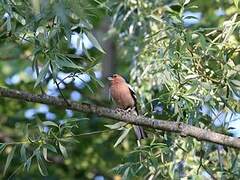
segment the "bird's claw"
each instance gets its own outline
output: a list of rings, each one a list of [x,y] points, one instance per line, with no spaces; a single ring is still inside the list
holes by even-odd
[[[116,108],[115,111],[118,112],[123,112],[124,110],[120,108]]]

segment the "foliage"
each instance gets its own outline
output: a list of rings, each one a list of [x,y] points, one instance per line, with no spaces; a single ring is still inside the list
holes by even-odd
[[[118,72],[128,74],[131,83],[138,94],[142,110],[146,116],[167,120],[179,121],[225,134],[230,118],[224,117],[220,126],[216,126],[216,121],[222,113],[228,113],[235,114],[239,113],[240,83],[239,38],[239,4],[238,0],[195,1],[187,0],[165,0],[161,1],[147,0],[111,0],[107,1],[89,0],[78,1],[72,0],[40,1],[1,0],[0,9],[0,44],[0,65],[1,71],[0,85],[10,88],[19,89],[63,97],[65,99],[77,94],[81,102],[101,104],[108,106],[108,102],[102,95],[103,84],[97,74],[101,69],[101,59],[107,51],[102,47],[102,40],[111,37],[116,40]],[[20,178],[35,177],[41,178],[40,174],[49,178],[86,178],[90,179],[99,174],[109,177],[119,174],[125,179],[131,179],[135,177],[143,179],[179,179],[183,177],[198,179],[205,178],[222,179],[233,179],[239,176],[240,169],[238,161],[238,152],[233,149],[205,142],[199,142],[191,138],[183,138],[175,134],[148,129],[149,139],[142,141],[141,147],[136,147],[135,138],[128,132],[132,132],[131,128],[121,123],[106,125],[107,121],[92,114],[75,113],[41,105],[37,105],[5,99],[0,100],[0,123],[0,150],[1,160],[0,169],[4,177],[12,177],[16,175]],[[96,36],[101,23],[110,15],[111,23],[109,31],[101,39]],[[71,48],[73,33],[77,34],[77,49],[82,49],[81,53],[77,53]],[[89,49],[83,40],[85,35],[94,47]],[[204,113],[204,108],[213,113],[218,112],[214,120],[209,113]],[[26,116],[33,111],[34,116]],[[50,91],[53,86],[54,92]]]
[[[119,42],[123,54],[127,57],[131,58],[133,62],[133,67],[130,74],[131,80],[140,97],[143,110],[147,116],[168,120],[172,120],[181,121],[196,126],[226,133],[226,128],[230,118],[223,119],[221,129],[217,128],[213,119],[203,113],[204,108],[212,111],[219,110],[218,116],[223,112],[239,113],[239,81],[240,83],[239,44],[238,33],[239,29],[238,2],[220,1],[222,2],[213,1],[209,2],[201,1],[173,1],[138,1],[125,1],[121,3],[113,3],[112,6],[116,8],[113,24],[117,32],[115,33],[121,35]],[[233,168],[240,169],[232,159],[237,158],[238,153],[234,151],[225,154],[224,150],[220,151],[217,145],[198,143],[194,140],[184,140],[180,137],[167,134],[175,153],[174,157],[170,154],[163,158],[171,159],[166,171],[162,167],[167,162],[159,162],[154,168],[154,172],[149,168],[148,172],[152,172],[153,177],[172,178],[186,177],[199,178],[205,175],[212,176],[212,178],[224,177],[227,178],[240,175],[231,169]],[[196,12],[201,13],[200,19],[186,12]],[[190,23],[189,19],[197,19],[193,25],[187,23]],[[224,13],[217,16],[216,11],[220,9]],[[125,171],[131,171],[131,167],[127,166]],[[209,153],[216,153],[210,157]],[[175,150],[174,146],[178,146]],[[163,137],[163,142],[166,142]]]

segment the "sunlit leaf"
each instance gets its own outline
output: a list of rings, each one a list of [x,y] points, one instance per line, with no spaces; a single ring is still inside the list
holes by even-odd
[[[239,8],[239,5],[238,7],[239,3],[239,0],[233,0],[234,3],[237,8]]]
[[[128,123],[123,122],[119,122],[111,125],[103,125],[106,127],[112,129],[117,129],[122,128]]]
[[[43,156],[46,161],[50,162],[48,159],[47,153],[48,155],[47,148],[44,147],[42,150]]]
[[[123,141],[127,136],[131,129],[132,128],[125,128],[125,131],[124,129],[121,135],[118,139],[114,145],[114,147],[116,147],[123,142]]]
[[[66,148],[59,142],[59,148],[61,152],[64,157],[65,158],[69,157],[68,156]]]

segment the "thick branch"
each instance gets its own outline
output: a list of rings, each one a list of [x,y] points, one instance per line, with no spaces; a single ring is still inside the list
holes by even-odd
[[[120,121],[126,122],[132,124],[144,126],[151,128],[172,132],[179,133],[183,136],[189,136],[193,137],[197,139],[224,145],[240,149],[240,139],[213,132],[212,131],[199,128],[179,122],[159,120],[155,119],[148,118],[141,116],[137,116],[127,113],[124,111],[122,112],[99,106],[87,104],[82,104],[71,101],[68,100],[69,105],[62,99],[50,96],[44,95],[36,95],[22,91],[12,90],[0,87],[0,97],[7,97],[24,101],[40,103],[51,105],[61,108],[65,109],[69,109],[82,112],[98,114],[96,115],[106,117]]]

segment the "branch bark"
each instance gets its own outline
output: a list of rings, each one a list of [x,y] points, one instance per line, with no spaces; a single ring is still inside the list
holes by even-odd
[[[159,120],[155,119],[148,118],[141,116],[137,116],[130,114],[125,111],[119,111],[99,106],[89,104],[79,103],[68,100],[67,104],[63,99],[55,97],[44,95],[37,95],[22,91],[12,90],[0,87],[0,97],[7,97],[24,101],[33,102],[51,105],[61,108],[65,109],[69,109],[81,112],[89,113],[93,113],[99,116],[105,117],[132,124],[144,126],[151,128],[177,133],[184,137],[189,136],[193,137],[197,139],[228,146],[240,149],[240,139],[232,137],[218,133],[208,130],[203,129],[179,122]]]

